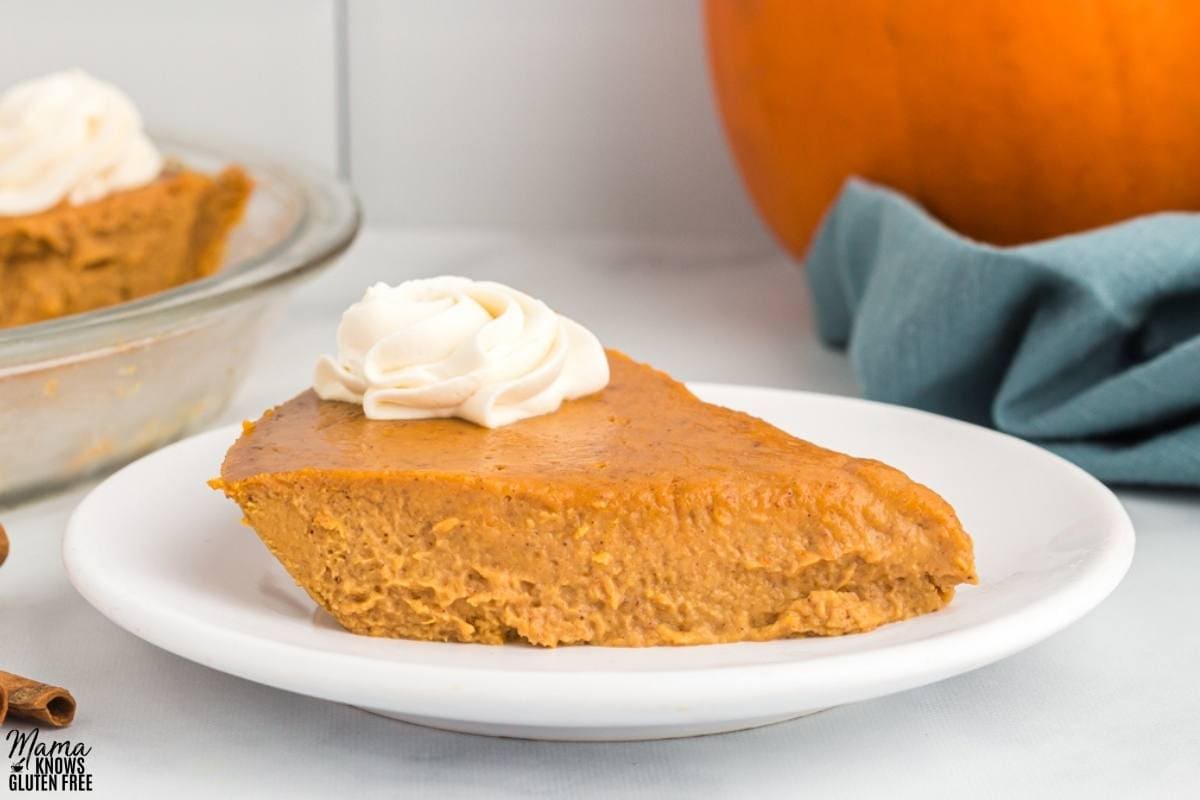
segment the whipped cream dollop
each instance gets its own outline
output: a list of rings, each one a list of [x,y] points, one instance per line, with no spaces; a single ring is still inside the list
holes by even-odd
[[[361,403],[367,418],[389,420],[457,417],[491,429],[559,409],[562,402],[602,390],[609,381],[608,358],[596,337],[579,324],[554,312],[543,302],[502,284],[450,276],[408,281],[394,287],[379,282],[343,314],[337,333],[338,356],[319,359],[312,384],[321,399]]]
[[[79,70],[67,70],[17,85],[0,94],[0,216],[24,215],[46,210],[65,200],[75,205],[95,200],[117,190],[142,186],[154,180],[162,170],[163,159],[142,129],[142,120],[134,104],[118,89]]]

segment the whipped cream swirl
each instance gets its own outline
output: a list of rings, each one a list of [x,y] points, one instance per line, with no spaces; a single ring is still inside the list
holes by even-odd
[[[582,326],[552,311],[544,302],[496,282],[478,282],[462,277],[445,276],[406,282],[394,287],[379,282],[343,314],[337,333],[338,358],[322,357],[316,366],[313,386],[322,399],[361,403],[367,418],[389,420],[458,417],[490,429],[557,410],[564,399],[573,399],[602,390],[610,380],[607,358],[597,338]]]
[[[16,85],[0,95],[0,216],[26,215],[46,210],[65,200],[73,205],[94,201],[114,191],[141,186],[153,181],[162,171],[162,157],[143,131],[141,116],[129,98],[117,88],[77,70],[68,70]]]

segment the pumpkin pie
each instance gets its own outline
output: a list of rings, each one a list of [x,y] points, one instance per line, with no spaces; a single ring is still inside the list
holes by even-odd
[[[75,205],[64,202],[48,210],[23,216],[0,217],[0,328],[31,323],[108,306],[148,295],[212,274],[220,266],[228,236],[242,216],[253,184],[244,170],[232,166],[214,177],[182,168],[168,168],[158,178],[145,186],[113,193],[92,202]]]
[[[356,404],[319,399],[310,389],[247,425],[213,482],[243,509],[245,520],[312,599],[352,633],[455,642],[648,646],[747,641],[859,632],[944,607],[959,584],[975,582],[971,541],[946,500],[887,465],[822,449],[744,413],[702,402],[668,375],[609,350],[610,384],[598,393],[567,402],[556,412],[491,430],[458,419],[372,420]]]

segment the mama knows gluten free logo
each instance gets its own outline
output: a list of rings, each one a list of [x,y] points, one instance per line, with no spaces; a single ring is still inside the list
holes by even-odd
[[[15,729],[9,730],[5,737],[8,748],[10,767],[7,783],[9,790],[14,792],[31,791],[92,791],[92,776],[86,767],[86,759],[92,748],[81,743],[65,740],[47,743],[39,740],[40,729],[35,728],[26,731]]]

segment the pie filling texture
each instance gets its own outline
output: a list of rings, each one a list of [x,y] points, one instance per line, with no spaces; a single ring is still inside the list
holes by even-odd
[[[610,350],[611,383],[597,394],[565,403],[559,411],[490,431],[456,418],[402,422],[366,420],[359,405],[319,399],[309,390],[246,425],[213,483],[242,507],[246,521],[312,599],[353,633],[437,641],[632,646],[700,644],[853,633],[937,610],[949,603],[958,584],[975,582],[972,544],[951,507],[935,493],[883,463],[843,455],[800,440],[752,416],[702,402],[667,375]]]
[[[0,217],[0,329],[100,308],[152,294],[212,274],[220,266],[229,233],[242,216],[253,185],[247,173],[232,166],[214,177],[184,169],[170,170],[145,187],[117,192],[98,200],[76,206],[62,204],[45,212],[15,217]]]

